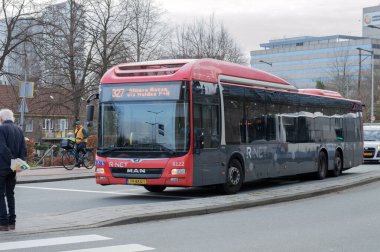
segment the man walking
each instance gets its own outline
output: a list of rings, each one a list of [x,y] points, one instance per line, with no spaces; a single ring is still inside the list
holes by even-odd
[[[11,159],[19,158],[25,161],[26,155],[26,151],[25,140],[21,129],[14,124],[15,119],[12,111],[8,109],[2,109],[0,112],[0,231],[14,230],[16,221],[14,191],[16,183],[16,173],[11,168]]]

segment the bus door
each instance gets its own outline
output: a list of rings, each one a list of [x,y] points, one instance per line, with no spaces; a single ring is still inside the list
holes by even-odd
[[[280,137],[281,147],[279,151],[278,160],[281,166],[280,171],[281,176],[291,175],[299,173],[299,164],[298,160],[299,152],[299,145],[297,142],[297,117],[291,114],[282,114],[280,122]]]
[[[194,128],[194,168],[193,185],[208,185],[221,183],[224,181],[225,177],[224,173],[225,169],[223,157],[225,156],[220,144],[221,135],[220,96],[219,89],[216,84],[203,82],[193,82],[193,114],[194,118],[193,122]],[[203,132],[203,147],[201,150],[197,144],[197,135],[199,132]]]
[[[355,147],[356,143],[355,130],[355,121],[352,115],[348,114],[343,118],[344,124],[344,143],[345,141],[344,148],[344,159],[343,157],[344,163],[344,167],[351,167],[354,165],[355,161]]]

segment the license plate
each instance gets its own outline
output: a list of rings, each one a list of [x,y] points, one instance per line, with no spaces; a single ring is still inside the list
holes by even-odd
[[[146,179],[127,179],[127,184],[143,185],[147,184],[146,183]]]
[[[364,156],[368,157],[366,156],[372,156],[374,154],[370,153],[366,152],[368,153],[366,153],[365,151]]]

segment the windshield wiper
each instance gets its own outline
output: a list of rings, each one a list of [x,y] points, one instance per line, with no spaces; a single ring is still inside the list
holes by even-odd
[[[100,149],[98,150],[99,154],[104,154],[117,151],[130,150],[130,147],[112,147],[110,148],[106,148]]]
[[[158,143],[156,143],[154,144],[158,146],[170,154],[173,155],[175,154],[175,151],[167,147],[162,144]]]
[[[133,151],[152,149],[150,150],[155,150],[156,147],[160,148],[160,150],[163,150],[172,155],[174,155],[176,152],[173,150],[159,143],[152,143],[150,144],[136,144],[126,147],[113,147],[100,149],[98,150],[99,154],[104,154],[108,153],[113,152],[128,150],[135,150]],[[141,149],[138,147],[151,147],[149,148],[141,148]]]
[[[148,143],[144,144],[140,143],[142,144],[135,144],[131,146],[138,148],[139,147],[144,147],[140,149],[143,150],[148,150],[157,151],[159,147],[159,150],[163,150],[172,155],[176,154],[175,153],[175,151],[167,147],[162,144],[158,143]]]

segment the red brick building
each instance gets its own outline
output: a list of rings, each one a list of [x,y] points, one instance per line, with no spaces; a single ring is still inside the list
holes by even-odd
[[[27,111],[24,116],[24,128],[25,136],[36,142],[52,142],[59,141],[61,138],[66,137],[69,132],[73,132],[74,128],[73,124],[74,120],[72,103],[68,99],[69,95],[65,91],[60,89],[43,88],[34,91],[34,98],[26,98],[27,107]],[[10,85],[0,85],[0,109],[5,108],[11,109],[14,112],[17,124],[20,124],[20,114],[19,109],[21,101],[21,98],[19,98],[18,87]]]

